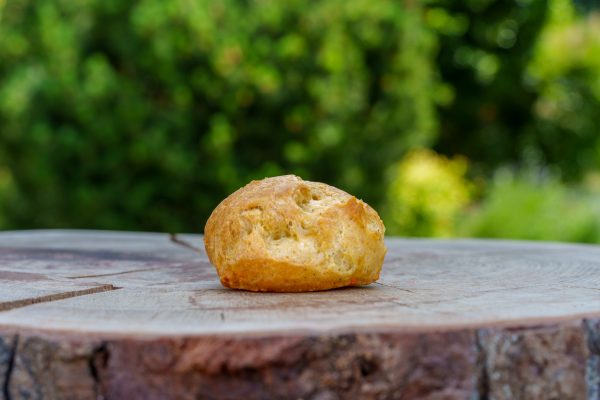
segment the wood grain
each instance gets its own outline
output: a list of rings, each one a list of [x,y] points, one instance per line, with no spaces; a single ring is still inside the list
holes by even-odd
[[[69,231],[0,232],[0,398],[144,398],[287,398],[324,399],[349,398],[382,399],[392,398],[599,399],[600,382],[600,246],[505,241],[388,239],[388,253],[379,283],[367,287],[298,294],[253,293],[223,289],[205,255],[173,241],[165,234]],[[201,235],[180,235],[178,239],[201,247]]]

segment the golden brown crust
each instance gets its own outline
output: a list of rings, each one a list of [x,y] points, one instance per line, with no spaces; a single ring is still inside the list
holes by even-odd
[[[254,181],[229,196],[214,210],[205,227],[205,248],[210,261],[216,268],[223,285],[228,287],[256,291],[294,292],[323,290],[345,286],[355,286],[368,284],[378,279],[386,250],[383,240],[385,228],[377,213],[365,203],[339,189],[322,183],[305,181],[293,175],[288,175]]]

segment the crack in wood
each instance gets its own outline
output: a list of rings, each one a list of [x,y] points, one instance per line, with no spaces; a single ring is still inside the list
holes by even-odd
[[[16,349],[18,344],[19,337],[18,335],[14,335],[11,342],[7,346],[4,340],[0,337],[1,344],[4,349],[3,352],[5,353],[0,362],[5,365],[5,369],[3,378],[2,390],[3,400],[11,400],[9,388],[10,381],[13,370],[16,353]]]
[[[95,394],[96,399],[103,399],[102,392],[102,377],[100,371],[106,369],[106,364],[107,366],[109,356],[108,347],[106,342],[102,342],[101,344],[94,348],[92,352],[88,355],[88,363],[89,373],[93,381]]]
[[[74,291],[70,291],[42,296],[37,297],[4,302],[0,303],[0,312],[23,307],[35,304],[60,300],[81,296],[98,293],[120,289],[119,288],[110,284],[100,286]]]
[[[585,378],[587,387],[587,400],[600,400],[600,320],[583,320],[583,327],[586,338],[589,351],[589,357],[586,364]]]
[[[477,383],[476,394],[475,398],[479,400],[488,400],[490,387],[489,376],[486,363],[487,359],[487,355],[484,347],[482,343],[482,339],[486,332],[485,330],[477,330],[475,333],[475,344],[477,355]]]
[[[191,250],[199,254],[203,254],[203,250],[200,248],[195,246],[184,240],[179,238],[176,233],[170,233],[169,236],[171,242],[178,245]]]
[[[427,300],[417,301],[412,304],[417,305],[426,305],[446,303],[461,300],[471,299],[476,298],[484,294],[493,293],[503,292],[515,290],[528,289],[536,287],[552,286],[548,284],[540,284],[538,285],[533,285],[501,288],[476,291],[471,292],[473,293],[447,298],[442,298],[434,300]]]
[[[394,288],[399,290],[415,294],[415,291],[403,288],[398,287],[393,285],[385,284],[384,284],[380,282],[373,282],[376,284],[382,286]]]
[[[69,276],[66,278],[70,279],[74,279],[93,278],[100,277],[115,276],[128,274],[132,273],[148,271],[160,269],[162,267],[155,267],[151,268],[145,268],[125,271],[113,273],[97,274],[85,275]]]

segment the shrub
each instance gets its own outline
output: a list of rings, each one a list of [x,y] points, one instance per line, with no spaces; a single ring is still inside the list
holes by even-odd
[[[437,55],[437,63],[444,85],[438,96],[440,127],[440,137],[434,149],[445,154],[462,153],[471,160],[473,168],[488,176],[501,165],[537,160],[561,169],[563,179],[576,183],[587,171],[600,169],[600,137],[598,133],[598,110],[600,106],[600,13],[596,10],[586,15],[578,14],[576,8],[591,10],[594,2],[563,0],[455,1],[431,0],[426,13],[426,21],[438,34],[440,49]]]
[[[534,137],[526,135],[527,131],[534,123],[533,108],[539,94],[527,79],[527,69],[535,55],[537,40],[546,20],[548,5],[547,0],[510,0],[460,1],[432,0],[426,15],[427,22],[438,32],[440,47],[436,61],[445,89],[439,97],[440,138],[434,149],[443,154],[463,154],[471,160],[473,168],[490,175],[497,166],[521,160],[530,148],[539,149],[539,144]]]
[[[422,149],[411,152],[393,168],[392,173],[394,177],[389,189],[386,211],[386,225],[388,233],[406,236],[454,236],[456,219],[471,200],[472,184],[466,179],[467,165],[466,159],[458,157],[451,159],[439,155],[429,150]]]
[[[534,105],[533,112],[535,124],[523,134],[530,143],[536,143],[539,153],[543,155],[546,161],[559,166],[564,176],[573,180],[577,180],[588,171],[600,169],[600,137],[598,133],[598,111],[600,107],[600,13],[581,16],[576,14],[573,3],[568,0],[551,0],[550,5],[550,13],[548,21],[537,44],[534,58],[528,68],[528,76],[531,83],[539,93],[539,97]]]
[[[7,227],[81,227],[189,231],[199,231],[214,206],[229,193],[254,178],[291,172],[340,186],[377,205],[384,196],[383,170],[409,147],[430,143],[435,130],[432,102],[432,36],[422,27],[420,2],[379,1],[376,7],[368,0],[215,1],[109,0],[11,0],[0,3],[0,164],[13,178],[14,190],[0,202]]]
[[[468,213],[462,224],[461,231],[466,236],[494,238],[508,238],[578,242],[600,242],[600,215],[594,207],[594,197],[589,197],[579,189],[571,189],[560,182],[557,177],[543,172],[533,170],[516,174],[507,170],[501,170],[495,177],[481,203]]]

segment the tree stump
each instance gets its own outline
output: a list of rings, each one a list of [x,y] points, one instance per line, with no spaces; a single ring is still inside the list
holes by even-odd
[[[0,399],[367,399],[599,399],[600,383],[600,246],[489,240],[412,240],[389,238],[388,250],[380,281],[365,287],[299,294],[254,293],[224,289],[203,252],[195,252],[164,234],[76,231],[33,231],[0,233]],[[182,240],[202,248],[200,235],[181,235]]]

